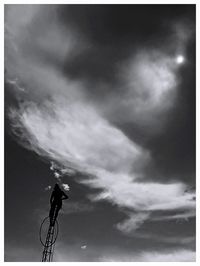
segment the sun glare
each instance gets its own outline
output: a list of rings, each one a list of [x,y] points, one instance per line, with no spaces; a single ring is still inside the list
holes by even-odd
[[[179,64],[183,64],[185,60],[184,56],[180,55],[179,54],[176,58],[176,63]]]

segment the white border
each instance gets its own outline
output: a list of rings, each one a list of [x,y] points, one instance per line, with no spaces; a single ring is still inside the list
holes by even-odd
[[[4,22],[4,4],[196,4],[196,17],[197,21],[196,28],[196,34],[197,38],[196,47],[200,47],[200,38],[198,30],[200,27],[200,5],[195,1],[147,1],[139,0],[141,1],[126,0],[122,1],[116,0],[109,0],[105,1],[91,0],[90,1],[78,0],[80,1],[74,0],[69,1],[63,0],[52,1],[48,0],[31,0],[26,0],[22,1],[14,0],[1,0],[0,5],[0,47],[1,45],[0,54],[0,80],[1,84],[0,93],[0,127],[1,131],[0,146],[1,147],[0,154],[0,167],[1,171],[0,186],[1,190],[0,197],[0,208],[1,212],[0,227],[0,263],[4,263],[4,88]],[[200,262],[200,251],[199,253],[200,241],[199,239],[200,235],[199,226],[200,222],[199,213],[199,207],[200,195],[199,197],[200,192],[198,176],[200,174],[199,151],[200,143],[199,139],[200,131],[199,115],[200,111],[200,106],[197,104],[200,103],[200,92],[198,91],[199,85],[199,79],[198,75],[199,67],[199,50],[198,48],[196,56],[197,60],[196,81],[196,113],[197,117],[196,122],[196,137],[197,135],[196,144],[197,153],[196,170],[197,204],[197,229],[196,236],[197,240],[196,253],[196,262],[186,262],[188,263],[180,262],[156,262],[156,264],[168,265],[169,263],[172,265],[178,265],[182,266],[187,265],[187,266],[197,264],[197,266]],[[114,264],[126,264],[141,265],[146,265],[146,262],[105,262],[102,264],[110,266]],[[90,262],[90,265],[98,265],[102,262]],[[67,262],[67,264],[79,265],[80,263],[73,262]],[[148,266],[152,266],[155,265],[155,262],[148,262]],[[84,266],[88,265],[88,262],[80,262]],[[15,262],[6,262],[7,265],[11,265]],[[31,265],[36,265],[39,263],[32,262]]]
[[[175,0],[177,1],[171,0],[153,0],[155,1],[149,0],[137,0],[139,1],[133,0],[123,0],[125,1],[119,0],[74,0],[29,0],[2,0],[2,3],[5,4],[197,4],[197,0],[196,1],[194,0]]]

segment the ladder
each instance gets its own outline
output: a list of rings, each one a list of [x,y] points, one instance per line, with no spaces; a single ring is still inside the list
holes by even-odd
[[[58,228],[58,224],[55,218],[55,213],[56,209],[55,208],[52,224],[50,222],[46,238],[45,244],[43,244],[44,248],[42,255],[42,262],[52,262],[53,260],[53,256],[55,243],[57,236],[58,232]],[[57,230],[56,230],[55,230],[55,226],[57,226]],[[56,233],[56,237],[55,235]]]
[[[53,237],[54,239],[54,232],[55,226],[51,226],[50,224],[48,231],[46,239],[44,248],[42,256],[42,262],[49,262],[53,261],[53,257],[54,245],[55,245],[54,241]]]

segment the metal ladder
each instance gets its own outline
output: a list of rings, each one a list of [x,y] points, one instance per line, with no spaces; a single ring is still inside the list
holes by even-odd
[[[54,216],[53,219],[53,225],[50,224],[48,229],[48,233],[47,234],[45,243],[44,248],[42,255],[42,262],[52,262],[53,260],[53,255],[55,243],[54,237],[55,229],[55,223],[56,221]],[[56,209],[55,210],[56,212]],[[54,213],[55,215],[55,212]]]

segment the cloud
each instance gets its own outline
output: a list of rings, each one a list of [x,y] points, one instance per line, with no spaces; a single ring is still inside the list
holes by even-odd
[[[146,261],[165,262],[190,262],[195,261],[195,259],[196,255],[194,251],[190,250],[186,250],[182,249],[184,250],[177,250],[169,252],[163,253],[165,252],[158,253],[160,252],[150,252],[142,253],[141,257],[141,261]]]
[[[20,111],[12,110],[11,112],[13,129],[23,134],[23,138],[29,143],[30,148],[40,155],[56,161],[60,163],[64,168],[72,167],[70,168],[87,173],[89,177],[86,176],[78,181],[93,188],[99,188],[103,191],[94,196],[89,197],[93,200],[107,200],[120,207],[124,207],[139,213],[117,227],[126,231],[131,229],[131,223],[133,231],[150,216],[142,212],[149,213],[160,210],[186,211],[195,209],[194,192],[185,192],[187,186],[180,182],[165,184],[153,182],[142,182],[141,177],[142,169],[149,159],[149,153],[129,139],[119,130],[114,127],[105,120],[99,116],[95,110],[88,106],[84,106],[80,103],[64,105],[59,102],[47,102],[41,107],[31,103]]]
[[[113,172],[131,172],[133,163],[138,164],[137,168],[148,159],[148,152],[129,140],[121,131],[114,127],[105,120],[99,116],[95,109],[81,103],[70,103],[66,104],[58,101],[54,102],[46,101],[41,107],[35,104],[30,104],[21,108],[21,110],[10,109],[10,116],[12,120],[12,126],[16,133],[23,134],[23,139],[29,140],[29,146],[39,154],[46,156],[57,161],[63,165],[82,170],[94,172],[99,169],[104,169]]]
[[[186,185],[180,182],[164,183],[150,182],[144,175],[144,170],[152,158],[149,151],[126,136],[122,129],[116,127],[114,122],[127,121],[149,127],[151,132],[163,126],[164,119],[159,119],[174,106],[177,90],[178,81],[177,66],[172,63],[172,58],[164,53],[150,50],[140,50],[137,56],[132,56],[126,67],[122,66],[119,70],[122,81],[122,87],[117,88],[118,96],[108,97],[102,104],[98,104],[88,97],[86,84],[79,80],[71,80],[63,70],[64,62],[70,55],[85,50],[86,41],[56,20],[54,7],[30,6],[16,6],[6,7],[6,80],[17,89],[16,98],[20,96],[19,107],[13,106],[9,108],[9,116],[13,132],[21,144],[41,156],[60,165],[61,169],[56,172],[57,178],[66,173],[74,176],[76,172],[86,173],[81,178],[77,178],[77,182],[102,190],[97,195],[88,195],[92,201],[99,200],[107,200],[121,209],[127,209],[131,212],[130,219],[118,224],[118,228],[123,231],[135,230],[151,217],[153,212],[160,210],[188,211],[195,209],[194,192],[185,192]],[[27,94],[17,88],[24,87]]]
[[[153,182],[142,182],[139,180],[134,180],[133,176],[125,175],[115,175],[107,172],[103,172],[95,179],[91,179],[80,181],[94,187],[101,187],[105,189],[105,191],[99,194],[96,199],[96,200],[113,198],[115,202],[122,206],[126,206],[132,209],[139,211],[147,211],[170,210],[189,210],[195,208],[194,193],[191,192],[187,193],[185,191],[186,185],[180,182],[178,183],[165,184]]]
[[[164,52],[156,50],[144,50],[140,49],[139,51],[133,53],[129,60],[120,65],[119,72],[119,76],[121,76],[122,83],[121,88],[117,91],[118,93],[108,100],[105,111],[110,120],[116,123],[129,123],[148,129],[147,134],[158,133],[166,123],[167,116],[176,102],[176,97],[178,93],[177,89],[178,89],[179,80],[177,72],[180,67],[175,61],[174,56],[165,54]]]
[[[74,243],[70,245],[59,242],[56,243],[56,251],[54,255],[54,262],[73,261],[78,261],[82,262],[86,261],[107,262],[194,262],[196,258],[195,251],[188,249],[177,249],[175,250],[167,249],[163,251],[158,250],[142,251],[144,252],[139,251],[135,252],[129,251],[123,251],[111,248],[107,245],[103,251],[97,246],[89,247],[86,245],[82,245],[80,249],[80,242]],[[5,261],[9,262],[14,261],[39,261],[38,254],[39,250],[37,248],[21,247],[17,247],[13,245],[7,245],[5,252]],[[81,248],[86,247],[87,248]]]
[[[6,78],[7,82],[12,83],[16,96],[22,100],[41,101],[45,98],[57,94],[64,95],[69,99],[73,98],[73,95],[80,95],[76,88],[78,86],[78,82],[69,82],[62,72],[63,65],[66,59],[73,51],[78,49],[79,53],[84,47],[84,41],[81,42],[81,46],[79,48],[79,43],[75,35],[60,23],[56,12],[58,7],[49,5],[7,5],[5,8],[5,58]],[[72,85],[76,83],[76,87]],[[24,90],[18,89],[22,87]]]
[[[139,250],[134,251],[130,250],[126,250],[120,249],[120,251],[117,247],[109,246],[104,246],[104,248],[98,246],[92,245],[88,245],[84,252],[81,252],[80,245],[81,239],[78,243],[78,241],[72,245],[65,244],[61,242],[58,242],[57,247],[57,251],[54,257],[54,261],[80,261],[85,262],[83,261],[106,262],[160,262],[191,262],[195,261],[195,253],[193,250],[185,248],[165,249],[159,250],[161,249],[152,249],[143,251]],[[66,249],[69,251],[66,253]]]
[[[172,111],[177,103],[178,97],[180,94],[180,86],[182,79],[180,71],[188,60],[186,51],[189,41],[193,36],[193,25],[190,23],[173,21],[173,23],[169,23],[169,32],[167,36],[169,40],[166,47],[165,43],[154,48],[142,44],[139,48],[134,47],[130,53],[128,59],[118,62],[115,73],[120,79],[119,85],[111,89],[112,93],[112,97],[105,98],[100,105],[104,113],[109,120],[119,125],[128,124],[140,129],[144,135],[151,136],[160,133],[164,130],[166,126]],[[184,57],[185,62],[178,64],[176,60],[178,55]]]
[[[119,261],[130,262],[128,261],[143,262],[191,262],[195,261],[195,252],[191,250],[183,249],[179,249],[177,250],[166,250],[165,252],[157,251],[151,251],[139,252],[131,254],[119,254],[121,255],[115,254],[114,256],[110,255],[104,256],[100,260],[106,262],[108,261],[112,262]]]
[[[56,177],[57,179],[61,176],[58,172],[54,172],[55,179]]]
[[[196,216],[196,214],[195,209],[191,209],[191,211],[189,208],[189,210],[179,213],[169,215],[165,215],[152,218],[154,221],[173,220],[181,221],[182,220],[188,221],[189,218],[192,218]]]
[[[105,199],[121,207],[125,207],[139,212],[146,211],[150,212],[160,210],[164,210],[195,209],[195,202],[193,201],[194,193],[185,193],[186,186],[182,183],[164,184],[138,181],[140,178],[142,169],[149,159],[149,153],[144,149],[129,139],[118,129],[114,127],[97,113],[96,110],[89,106],[79,102],[75,103],[70,102],[66,106],[60,99],[53,102],[47,101],[41,106],[31,103],[25,106],[21,106],[21,110],[10,109],[10,115],[14,132],[25,140],[29,147],[40,155],[60,163],[65,168],[70,168],[87,173],[92,177],[79,180],[79,182],[95,188],[100,188],[104,191],[91,199],[96,200],[100,200]],[[135,217],[128,222],[125,222],[125,226],[119,226],[120,229],[128,227],[130,231],[132,221],[132,230],[137,228],[140,223],[136,224]]]
[[[65,191],[69,191],[70,190],[70,186],[68,184],[64,184],[63,182],[62,186]]]
[[[132,214],[130,218],[126,220],[121,223],[119,223],[116,225],[117,229],[118,229],[123,232],[127,234],[128,234],[132,231],[136,230],[137,229],[148,219],[149,215],[149,213],[143,213],[141,212],[137,214]]]

